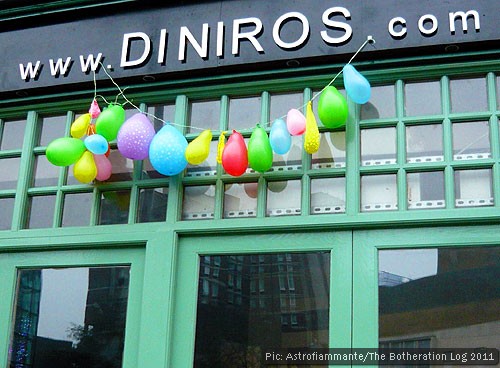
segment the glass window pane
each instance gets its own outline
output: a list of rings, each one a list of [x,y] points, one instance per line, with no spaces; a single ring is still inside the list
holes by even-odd
[[[90,226],[90,218],[91,210],[93,202],[93,192],[87,193],[73,193],[65,194],[64,198],[64,202],[62,222],[62,227],[77,226]]]
[[[484,111],[488,110],[487,101],[487,97],[486,78],[474,78],[472,79],[454,79],[450,80],[451,112],[456,113],[467,112]]]
[[[184,189],[184,194],[182,216],[182,220],[190,220],[211,219],[214,217],[215,201],[215,185],[203,185],[201,186],[186,186]]]
[[[386,165],[396,163],[396,128],[379,128],[375,129],[365,129],[361,130],[361,157],[363,166]]]
[[[10,367],[31,367],[35,368],[54,367],[80,367],[94,368],[103,367],[118,368],[122,366],[130,267],[126,266],[113,267],[70,268],[56,269],[24,269],[18,271],[15,311],[9,354]]]
[[[267,182],[267,210],[266,212],[267,216],[280,216],[301,215],[301,180],[290,180],[288,181],[283,181]]]
[[[457,160],[482,159],[491,157],[490,141],[489,136],[489,123],[486,121],[481,121],[479,122],[457,123],[452,124],[453,130],[453,147],[454,159]]]
[[[168,187],[159,187],[157,188],[146,188],[140,189],[139,196],[139,203],[137,221],[141,223],[146,222],[158,222],[165,221],[166,217],[168,191]]]
[[[25,130],[26,124],[26,120],[16,120],[14,121],[4,121],[2,134],[0,138],[0,150],[6,150],[21,149],[23,144]]]
[[[437,115],[442,113],[441,104],[441,90],[439,81],[435,81],[431,82],[427,82],[409,83],[405,84],[404,92],[405,94],[405,116]]]
[[[392,84],[388,86],[371,86],[371,96],[369,101],[365,104],[361,105],[361,119],[369,119],[390,118],[395,117],[396,113],[395,106],[395,88]]]
[[[411,342],[416,347],[426,347],[435,348],[442,347],[465,348],[495,347],[498,343],[498,331],[500,327],[500,288],[498,275],[500,271],[500,247],[496,246],[486,247],[454,247],[426,249],[386,250],[379,251],[379,337],[381,345],[388,347],[403,347]]]
[[[285,259],[284,254],[269,254],[259,255],[259,266],[251,263],[252,256],[220,256],[220,266],[207,256],[200,256],[200,262],[195,347],[195,356],[194,367],[258,367],[262,361],[262,353],[270,347],[283,349],[301,347],[327,348],[329,341],[329,316],[330,254],[325,252],[318,253],[290,253]]]
[[[345,177],[335,178],[315,179],[311,180],[311,204],[310,213],[313,214],[338,213],[345,213],[346,187]]]
[[[168,181],[168,177],[165,176],[156,171],[152,166],[150,162],[149,158],[146,159],[142,161],[142,166],[141,179],[156,179],[161,178]]]
[[[162,119],[166,122],[174,122],[175,118],[175,104],[170,104],[166,105],[156,105],[148,106],[147,113]],[[154,119],[151,115],[149,118],[152,122],[155,130],[157,132],[163,127],[164,123],[158,119]]]
[[[302,169],[302,160],[303,144],[303,140],[302,136],[292,136],[292,141],[290,150],[286,154],[282,155],[277,154],[273,152],[273,164],[270,171],[279,171],[298,170]]]
[[[188,164],[187,169],[186,176],[193,176],[197,177],[202,176],[211,176],[216,174],[217,166],[217,162],[216,160],[217,156],[218,140],[215,140],[210,143],[210,150],[208,158],[205,161],[198,165],[194,165]]]
[[[456,207],[465,207],[490,206],[494,204],[492,192],[492,173],[491,169],[484,169],[482,170],[459,170],[455,171],[455,195]]]
[[[99,225],[118,224],[124,224],[128,223],[130,200],[130,190],[122,190],[118,191],[105,191],[101,193],[99,220]]]
[[[270,102],[270,115],[269,120],[273,121],[278,118],[282,118],[285,119],[286,115],[291,108],[296,108],[303,105],[303,93],[290,93],[288,94],[272,94]]]
[[[318,151],[312,155],[312,169],[333,168],[340,168],[345,167],[346,153],[346,149],[345,130],[340,132],[332,132],[320,133],[320,146]]]
[[[443,161],[443,149],[442,126],[441,124],[432,124],[428,125],[410,126],[406,127],[406,132],[407,162],[415,163],[428,162],[436,162]]]
[[[0,230],[10,230],[11,228],[13,214],[15,198],[0,198]]]
[[[55,186],[58,184],[58,180],[60,171],[60,167],[54,165],[50,163],[47,159],[45,155],[39,155],[35,157],[34,178],[33,186],[37,187],[48,186]]]
[[[42,117],[41,119],[39,146],[47,146],[51,142],[56,139],[65,136],[65,132],[67,119],[67,115],[58,115],[60,116]]]
[[[257,204],[258,184],[254,182],[252,183],[245,183],[225,184],[224,201],[224,218],[251,217],[256,217]]]
[[[407,174],[408,209],[421,209],[444,208],[445,204],[444,173],[440,171],[430,172],[411,173]]]
[[[0,190],[7,189],[16,189],[17,185],[19,171],[20,161],[22,160],[19,157],[15,158],[6,158],[0,159]]]
[[[261,102],[261,96],[257,97],[235,98],[230,98],[229,113],[229,120],[228,129],[250,130],[258,123],[260,122]]]
[[[361,211],[372,211],[397,210],[397,190],[396,175],[370,175],[361,177]]]
[[[116,149],[112,149],[108,157],[112,164],[112,176],[106,181],[108,182],[127,181],[132,179],[133,168],[134,166],[133,160],[126,158]]]
[[[189,105],[189,123],[188,125],[199,128],[215,130],[219,130],[220,112],[220,101],[199,101],[195,102],[191,102]],[[189,131],[191,133],[199,133],[200,130],[190,128]]]
[[[54,214],[56,195],[50,195],[48,196],[38,196],[30,197],[30,208],[28,222],[28,228],[32,229],[37,228],[47,228],[52,227]]]

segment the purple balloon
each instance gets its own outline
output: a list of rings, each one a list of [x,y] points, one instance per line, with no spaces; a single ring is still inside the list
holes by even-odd
[[[124,157],[135,160],[142,160],[148,157],[150,143],[155,135],[155,131],[152,124],[146,115],[142,113],[137,113],[125,121],[125,122],[120,129],[117,136],[117,146],[119,151]]]

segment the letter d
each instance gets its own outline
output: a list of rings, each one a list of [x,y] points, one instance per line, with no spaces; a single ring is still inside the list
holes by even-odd
[[[125,67],[136,66],[142,64],[148,57],[151,51],[151,43],[150,39],[148,35],[142,32],[136,32],[124,34],[122,48],[120,67]],[[129,48],[133,39],[142,39],[144,42],[144,49],[141,57],[134,60],[127,60],[129,53]]]

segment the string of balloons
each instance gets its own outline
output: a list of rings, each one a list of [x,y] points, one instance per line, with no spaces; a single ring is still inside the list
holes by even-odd
[[[82,183],[89,183],[95,180],[102,181],[108,180],[112,173],[112,164],[108,158],[110,151],[109,143],[116,140],[118,150],[124,157],[134,160],[143,160],[148,158],[156,171],[167,176],[176,175],[183,171],[188,164],[199,165],[209,157],[212,131],[191,125],[190,128],[203,131],[189,143],[175,126],[183,128],[188,126],[167,121],[148,112],[143,112],[125,94],[126,88],[120,87],[100,62],[103,71],[119,91],[114,102],[109,102],[101,95],[97,94],[96,72],[93,70],[94,96],[88,112],[80,116],[72,123],[70,131],[71,137],[62,137],[51,142],[47,147],[46,156],[51,163],[58,166],[69,166],[74,164],[73,171],[75,178]],[[332,85],[339,76],[343,74],[344,86],[348,96],[356,103],[363,104],[369,100],[371,92],[370,83],[350,64],[367,44],[376,41],[369,35],[344,67],[330,81],[321,91],[317,93],[303,106],[290,109],[287,114],[273,121],[269,135],[259,123],[253,130],[247,146],[241,134],[234,129],[226,144],[225,132],[220,133],[217,150],[217,160],[228,174],[234,176],[241,176],[249,166],[261,174],[272,167],[273,152],[282,155],[287,153],[291,146],[291,136],[304,135],[304,150],[311,155],[318,151],[320,142],[319,130],[312,108],[312,101],[319,97],[317,110],[319,118],[323,125],[329,128],[336,128],[345,125],[348,115],[348,106],[346,98]],[[161,121],[165,125],[156,133],[148,117]],[[139,112],[127,119],[124,107],[127,103]],[[102,112],[97,101],[98,96],[108,105]],[[122,104],[117,103],[120,96],[126,101]],[[300,110],[305,108],[306,112],[305,116]],[[261,125],[268,126],[271,121]]]

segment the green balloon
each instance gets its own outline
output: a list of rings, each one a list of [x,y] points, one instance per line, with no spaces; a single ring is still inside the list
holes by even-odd
[[[337,128],[345,125],[348,117],[348,108],[347,101],[343,95],[333,86],[327,86],[320,96],[318,106],[318,115],[323,125],[329,128]]]
[[[248,144],[248,156],[249,166],[256,171],[263,173],[271,168],[273,159],[273,155],[272,148],[270,144],[269,138],[265,130],[258,125],[253,131]]]
[[[116,139],[119,130],[125,120],[125,111],[121,105],[110,104],[109,107],[100,113],[96,121],[96,132],[104,137],[108,141],[112,141]]]
[[[57,166],[68,166],[78,161],[83,154],[85,152],[86,148],[83,141],[79,139],[67,137],[62,137],[64,138],[59,138],[51,142],[48,146],[46,152],[46,156],[49,162]]]

